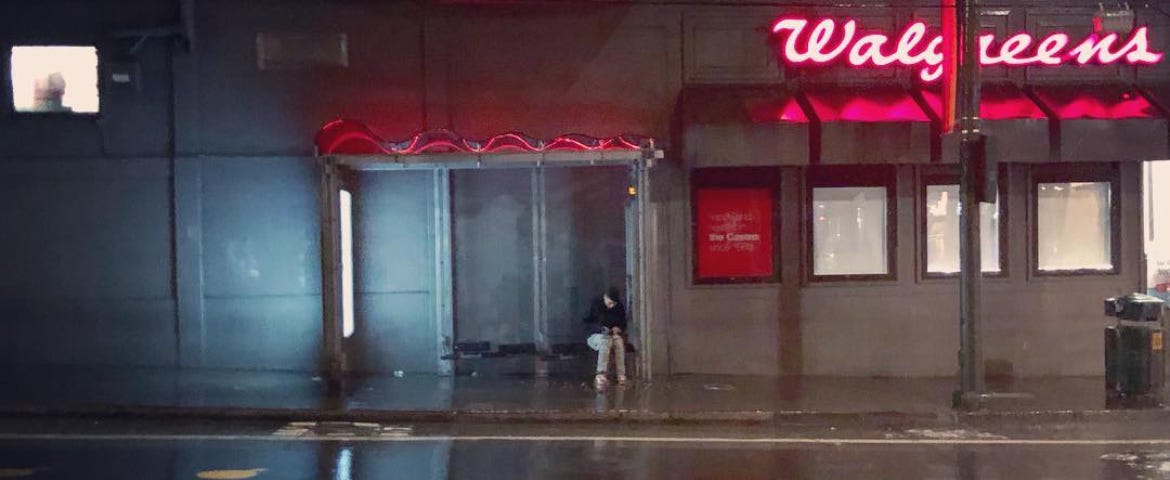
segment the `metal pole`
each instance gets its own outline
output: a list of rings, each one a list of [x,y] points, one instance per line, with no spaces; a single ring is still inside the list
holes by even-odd
[[[957,87],[957,97],[960,134],[960,197],[961,201],[960,224],[960,399],[965,406],[976,400],[985,390],[980,326],[981,270],[979,200],[977,175],[984,175],[982,157],[983,144],[979,116],[979,62],[978,35],[980,26],[977,0],[957,0],[956,5],[956,22],[960,36]]]
[[[633,250],[636,256],[636,272],[635,279],[636,289],[633,298],[635,302],[639,340],[638,369],[639,378],[648,379],[652,377],[652,332],[651,323],[652,301],[650,293],[649,257],[652,246],[648,243],[653,237],[649,231],[650,226],[647,221],[650,195],[648,176],[648,169],[654,154],[650,151],[634,165],[636,193],[634,205],[634,218],[637,235],[635,248]]]
[[[340,323],[341,300],[340,295],[340,273],[341,269],[340,250],[339,200],[340,182],[338,168],[330,159],[322,159],[320,200],[321,210],[322,278],[323,324],[324,356],[322,369],[326,380],[327,392],[326,405],[331,406],[339,405],[343,392],[344,356],[342,346],[342,327]]]
[[[533,300],[534,314],[533,320],[534,334],[534,342],[538,351],[546,353],[550,351],[550,343],[548,334],[547,301],[547,240],[547,201],[545,189],[546,181],[545,169],[541,167],[532,168],[532,180],[533,264],[533,274],[534,296]]]

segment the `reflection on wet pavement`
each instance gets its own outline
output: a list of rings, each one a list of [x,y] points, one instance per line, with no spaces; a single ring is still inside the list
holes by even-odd
[[[836,445],[716,444],[700,442],[629,442],[593,439],[578,441],[476,441],[418,439],[407,441],[172,441],[50,441],[0,442],[0,465],[12,465],[0,470],[0,478],[35,478],[242,479],[247,478],[352,480],[394,478],[425,479],[522,478],[526,479],[599,478],[633,479],[720,478],[745,479],[843,479],[874,478],[940,480],[1091,479],[1170,480],[1170,451],[1113,445],[997,445],[911,444]]]
[[[1103,473],[1101,478],[1150,479],[1170,479],[1170,452],[1164,451],[1136,451],[1132,452],[1105,454],[1101,456]]]

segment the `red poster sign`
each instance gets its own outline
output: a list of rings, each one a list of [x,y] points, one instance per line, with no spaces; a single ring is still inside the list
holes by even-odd
[[[773,192],[766,188],[698,188],[695,195],[697,221],[696,230],[696,279],[739,278],[751,278],[772,277],[775,271],[773,248]]]

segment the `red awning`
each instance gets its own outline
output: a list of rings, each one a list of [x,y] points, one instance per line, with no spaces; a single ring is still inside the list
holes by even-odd
[[[1140,92],[1135,89],[1119,85],[1083,87],[1062,86],[1034,87],[1033,91],[1038,99],[1060,120],[1087,119],[1118,120],[1123,119],[1146,119],[1162,117],[1161,113]]]
[[[686,88],[680,96],[679,113],[685,129],[683,143],[685,164],[692,167],[795,165],[806,165],[809,159],[809,118],[794,96],[779,86],[745,87],[703,86]]]
[[[824,87],[807,90],[805,93],[817,119],[822,122],[930,122],[930,118],[909,92],[899,87],[851,88],[837,87]]]
[[[1057,150],[1055,157],[1062,161],[1088,161],[1095,162],[1164,159],[1168,157],[1167,120],[1160,110],[1138,89],[1123,85],[1095,85],[1091,86],[1036,86],[1031,90],[1043,107],[1058,124],[1053,133]]]
[[[998,162],[1045,162],[1051,159],[1050,122],[1044,110],[1023,91],[1014,85],[1005,83],[988,83],[982,85],[980,91],[980,109],[981,127],[988,136],[987,155]],[[958,163],[958,132],[943,136],[940,155],[942,163]],[[936,90],[923,90],[921,95],[936,115],[942,116],[942,98]]]
[[[819,125],[819,136],[813,139],[814,164],[888,164],[929,163],[935,143],[930,116],[910,92],[898,85],[867,87],[821,86],[802,91],[812,111],[813,122]]]
[[[990,120],[1047,119],[1047,116],[1041,108],[1020,89],[1010,84],[984,84],[980,90],[980,107],[979,115],[981,119]],[[938,92],[931,90],[923,90],[922,94],[927,103],[934,112],[942,112],[942,99]]]

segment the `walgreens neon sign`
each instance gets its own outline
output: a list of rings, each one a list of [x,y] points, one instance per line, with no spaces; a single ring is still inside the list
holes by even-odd
[[[928,35],[926,25],[921,22],[910,23],[896,38],[880,32],[859,34],[856,20],[839,21],[832,19],[822,19],[809,29],[810,20],[801,18],[781,18],[773,24],[772,33],[778,37],[777,50],[782,60],[790,64],[827,64],[843,60],[856,67],[873,66],[896,66],[919,67],[919,76],[924,81],[934,81],[942,76],[944,62],[942,34]],[[1165,54],[1150,50],[1147,26],[1136,28],[1123,43],[1115,32],[1105,35],[1093,34],[1074,44],[1066,34],[1054,33],[1038,41],[1027,33],[1017,34],[998,44],[993,34],[979,36],[980,63],[985,66],[1004,65],[1014,66],[1045,65],[1049,66],[1123,63],[1132,65],[1153,64],[1161,61]]]

